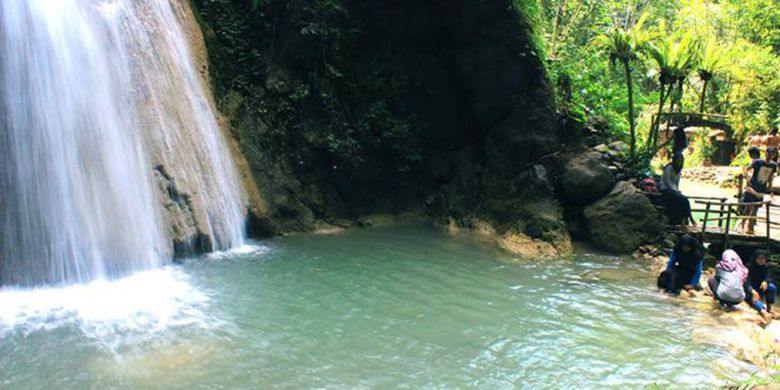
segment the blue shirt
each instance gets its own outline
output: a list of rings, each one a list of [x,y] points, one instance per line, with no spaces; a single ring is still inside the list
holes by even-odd
[[[699,284],[703,269],[702,262],[703,261],[699,260],[691,280],[689,284],[693,286],[698,286]],[[673,250],[670,256],[665,270],[674,270],[676,262],[675,254]]]

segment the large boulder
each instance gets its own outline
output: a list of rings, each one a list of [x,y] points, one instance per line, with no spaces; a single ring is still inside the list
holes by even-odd
[[[628,182],[619,182],[611,192],[605,197],[584,209],[584,216],[591,242],[609,251],[620,254],[633,252],[643,243],[650,242],[661,236],[663,229],[658,212],[646,197]]]
[[[602,162],[598,153],[592,152],[588,152],[571,159],[565,166],[562,180],[564,196],[570,201],[582,204],[588,204],[605,195],[613,188],[615,181],[615,177],[606,164]]]

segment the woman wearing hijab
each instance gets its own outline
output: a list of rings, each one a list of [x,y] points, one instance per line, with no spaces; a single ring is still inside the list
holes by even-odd
[[[723,252],[722,256],[716,267],[716,275],[708,280],[708,285],[714,296],[724,308],[737,305],[746,299],[746,292],[753,291],[748,282],[748,269],[744,266],[740,257],[735,251],[729,249]]]
[[[678,295],[683,289],[689,291],[700,287],[700,279],[702,272],[702,255],[700,246],[697,240],[690,235],[684,234],[679,239],[669,258],[666,268],[659,277],[658,286],[662,289],[671,294]]]

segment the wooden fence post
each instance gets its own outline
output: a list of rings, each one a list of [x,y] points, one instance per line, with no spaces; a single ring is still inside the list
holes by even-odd
[[[729,234],[730,228],[731,215],[732,209],[731,205],[727,205],[727,212],[726,227],[724,241],[724,250],[728,249]]]
[[[767,250],[770,250],[771,244],[771,235],[770,214],[770,209],[771,201],[766,203],[765,208],[766,206],[766,223],[767,245]]]
[[[701,244],[703,245],[705,239],[705,235],[707,226],[709,212],[711,205],[711,203],[707,202],[706,205],[704,217],[702,223],[701,239],[700,240]]]
[[[740,202],[741,201],[743,188],[744,175],[743,174],[739,174],[738,177],[738,196],[737,194],[738,202]]]

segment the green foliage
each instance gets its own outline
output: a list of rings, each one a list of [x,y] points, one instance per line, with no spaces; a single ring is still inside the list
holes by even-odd
[[[750,389],[755,388],[761,386],[765,386],[780,385],[780,374],[767,375],[763,373],[757,371],[752,373],[750,377],[744,380],[738,381],[731,385],[724,388],[729,389]],[[775,367],[774,369],[775,373],[780,367]]]
[[[235,90],[244,97],[247,108],[268,123],[269,129],[260,138],[248,133],[242,135],[262,143],[261,149],[277,148],[280,155],[290,156],[302,171],[312,172],[315,166],[329,166],[356,179],[377,177],[377,171],[404,174],[419,165],[421,152],[418,138],[413,134],[418,122],[406,109],[403,95],[408,89],[408,81],[403,74],[389,68],[387,58],[362,56],[357,53],[362,26],[358,14],[350,14],[350,2],[345,0],[304,0],[289,2],[278,0],[194,0],[201,14],[209,20],[218,43],[210,52],[213,62],[223,65],[213,69],[219,96]],[[369,165],[368,161],[380,161],[384,166]],[[281,34],[288,34],[284,40],[278,38]]]
[[[531,38],[534,47],[539,54],[539,57],[543,60],[547,58],[547,54],[545,50],[544,38],[538,33],[544,23],[542,12],[542,10],[537,0],[513,0],[513,5],[528,23],[531,27]]]
[[[610,65],[614,66],[618,63],[623,64],[639,60],[640,56],[646,49],[651,36],[642,30],[646,17],[645,13],[632,28],[617,27],[613,27],[608,31],[594,37],[591,44],[596,48],[605,51],[609,58]]]
[[[639,60],[641,54],[645,52],[650,39],[650,36],[642,28],[647,15],[643,14],[639,19],[635,25],[630,28],[624,27],[614,27],[607,32],[596,36],[592,42],[593,46],[606,52],[609,58],[609,63],[613,68],[618,62],[622,66],[625,73],[625,79],[627,90],[627,107],[628,111],[630,156],[631,161],[634,162],[636,158],[636,134],[634,112],[634,103],[632,73],[632,63]]]
[[[254,10],[258,9],[258,8],[261,4],[262,3],[266,4],[270,2],[270,0],[250,0],[250,4],[252,5],[252,9]]]
[[[704,44],[701,55],[701,61],[699,62],[697,71],[700,78],[705,81],[711,80],[716,72],[720,70],[723,67],[725,58],[727,54],[713,37]]]
[[[692,153],[686,160],[686,164],[690,166],[698,166],[710,163],[715,156],[718,150],[717,145],[708,137],[708,133],[705,129],[705,131],[697,133],[692,136],[691,145]]]
[[[730,0],[719,2],[703,0],[663,0],[651,1],[605,0],[523,0],[535,4],[541,16],[537,24],[549,59],[548,66],[553,79],[568,78],[567,88],[571,93],[559,88],[558,102],[570,100],[569,107],[577,115],[601,116],[609,120],[613,137],[626,140],[630,130],[626,80],[622,72],[608,72],[607,62],[618,63],[629,57],[632,68],[631,76],[636,83],[633,91],[636,108],[638,142],[652,153],[655,140],[653,114],[660,111],[703,111],[729,116],[729,123],[736,129],[738,141],[757,131],[767,132],[770,127],[780,124],[780,29],[780,9],[777,0]],[[634,45],[627,34],[643,18],[645,46]],[[607,56],[600,54],[605,47],[611,48]]]
[[[727,19],[734,22],[736,29],[741,36],[758,46],[762,46],[766,45],[770,46],[775,54],[780,54],[780,13],[780,5],[777,0],[728,0],[727,12],[729,13]]]

